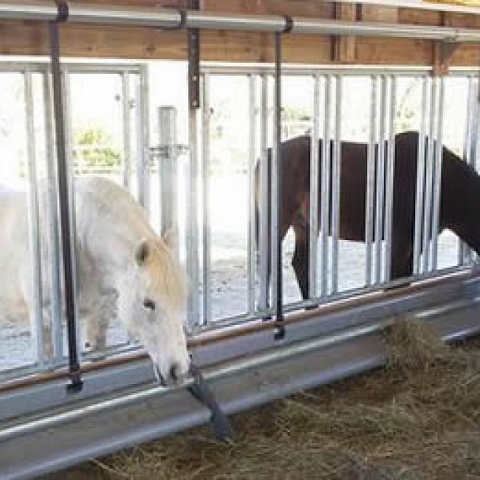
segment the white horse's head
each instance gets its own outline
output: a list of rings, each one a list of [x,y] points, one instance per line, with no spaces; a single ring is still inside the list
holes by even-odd
[[[132,262],[118,288],[118,315],[127,322],[130,333],[138,337],[150,356],[162,384],[167,385],[179,383],[183,380],[189,369],[189,359],[183,322],[186,294],[186,280],[182,270],[173,256],[170,243],[158,237],[142,240],[132,254]]]

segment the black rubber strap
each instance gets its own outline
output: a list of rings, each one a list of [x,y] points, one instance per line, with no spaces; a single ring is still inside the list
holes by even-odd
[[[284,15],[285,25],[283,30],[282,33],[287,33],[291,32],[294,26],[294,22],[292,18],[288,15]]]
[[[192,396],[208,408],[211,412],[211,421],[213,425],[215,436],[218,440],[227,442],[233,440],[233,431],[229,421],[219,406],[203,377],[199,368],[192,363],[190,364],[190,372],[194,379],[194,383],[187,388],[192,395]]]
[[[178,12],[180,16],[180,22],[178,26],[175,28],[180,29],[184,29],[186,28],[187,20],[187,10],[185,9],[179,9]]]
[[[56,4],[57,4],[58,12],[57,17],[55,21],[60,23],[61,22],[65,22],[68,20],[69,14],[69,7],[67,2],[61,1],[57,1]]]

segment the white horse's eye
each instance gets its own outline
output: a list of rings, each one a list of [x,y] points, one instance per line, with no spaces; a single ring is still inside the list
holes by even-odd
[[[156,307],[155,302],[152,300],[148,298],[145,298],[143,304],[143,306],[147,309],[154,311]]]

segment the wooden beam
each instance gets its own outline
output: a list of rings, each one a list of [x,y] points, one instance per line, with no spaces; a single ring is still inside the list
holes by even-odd
[[[71,24],[67,23],[61,27],[62,56],[145,59],[186,59],[187,44],[185,31],[166,31],[136,27],[132,28]],[[338,51],[332,63],[416,65],[432,66],[433,42],[405,39],[371,38],[358,37],[353,39],[339,41]],[[202,31],[201,60],[233,62],[273,62],[273,35],[255,32]],[[232,13],[287,14],[294,16],[311,16],[315,18],[332,18],[334,4],[299,0],[203,0],[203,7],[215,11],[231,11]],[[47,32],[44,24],[33,22],[0,22],[0,55],[44,55],[48,54]],[[291,33],[284,37],[284,60],[290,63],[332,64],[331,37],[318,35],[299,35]],[[364,6],[361,13],[364,20],[391,21],[396,17],[399,23],[441,25],[442,14],[430,11],[422,12],[411,9],[376,9]],[[457,48],[451,58],[451,65],[478,66],[479,46],[464,44]],[[455,27],[480,28],[480,16],[448,14],[448,24]],[[181,5],[184,0],[177,3],[173,0],[117,0],[117,4],[137,6],[169,5]],[[111,0],[81,0],[94,4],[112,4]],[[352,19],[356,15],[350,7],[341,14]]]
[[[340,63],[354,63],[356,56],[356,37],[350,36],[335,36],[333,39],[333,61]],[[357,10],[355,4],[336,3],[335,8],[334,18],[340,20],[351,21],[353,22],[357,20]]]
[[[399,23],[399,8],[391,7],[383,7],[372,5],[365,4],[361,6],[361,21],[377,22],[394,23]]]

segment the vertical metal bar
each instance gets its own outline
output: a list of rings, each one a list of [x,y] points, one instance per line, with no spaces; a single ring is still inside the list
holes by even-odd
[[[209,74],[203,74],[203,80],[202,99],[203,103],[202,108],[202,153],[201,157],[202,161],[202,188],[202,267],[203,303],[203,310],[202,325],[207,325],[211,317],[211,296],[210,292],[211,258],[211,240],[210,217],[210,186],[209,177],[210,155],[210,122],[211,118],[210,109],[210,79]]]
[[[75,179],[74,165],[72,155],[73,138],[71,98],[71,85],[70,81],[71,75],[66,68],[62,75],[63,80],[65,107],[65,136],[66,158],[66,167],[68,184],[69,196],[70,240],[70,244],[72,248],[72,279],[75,296],[75,299],[79,298],[78,294],[77,271],[76,253],[78,250],[77,248],[75,194]],[[81,342],[81,332],[80,323],[78,320],[76,323],[77,347],[80,353],[82,349]],[[75,302],[75,318],[79,319],[79,312],[77,302]]]
[[[311,135],[310,175],[310,199],[309,222],[309,285],[309,290],[308,294],[310,299],[317,297],[318,283],[318,229],[319,219],[318,215],[319,207],[319,181],[320,177],[319,158],[319,144],[320,128],[319,124],[320,116],[320,78],[317,73],[313,78],[313,121]]]
[[[42,298],[43,300],[41,253],[40,224],[37,169],[36,164],[36,149],[34,103],[32,80],[32,72],[28,70],[23,74],[24,82],[24,92],[26,127],[27,135],[26,141],[27,145],[27,171],[29,184],[28,207],[28,225],[30,249],[31,279],[32,304],[28,306],[30,310],[33,306],[33,311],[29,312],[31,320],[31,327],[35,327],[36,331],[36,339],[37,357],[39,366],[43,366],[45,362],[45,358],[43,310]],[[48,340],[52,344],[51,329],[48,329],[50,336]]]
[[[187,246],[187,272],[192,286],[188,300],[188,317],[190,326],[193,327],[200,325],[199,294],[199,270],[198,243],[199,237],[198,228],[199,224],[198,219],[198,199],[199,195],[198,188],[198,158],[197,111],[192,109],[189,113],[189,170],[187,178],[187,200],[186,204],[187,234],[186,240]]]
[[[276,310],[278,299],[277,293],[278,281],[278,260],[279,250],[277,249],[279,232],[279,211],[281,204],[278,203],[279,199],[278,195],[279,193],[278,187],[281,173],[280,167],[279,152],[277,141],[277,135],[276,110],[277,106],[276,99],[276,84],[274,78],[273,91],[273,126],[270,132],[272,145],[271,152],[271,161],[269,173],[269,182],[270,190],[269,194],[270,216],[269,230],[270,234],[269,241],[269,256],[271,280],[270,290],[271,300],[271,306]]]
[[[274,77],[275,81],[275,120],[274,124],[275,136],[275,168],[271,171],[276,173],[276,178],[272,182],[273,186],[272,193],[276,195],[276,207],[272,216],[274,225],[272,225],[272,237],[276,243],[274,248],[276,260],[274,264],[276,266],[274,278],[275,282],[276,321],[283,322],[283,277],[282,262],[283,258],[282,251],[282,237],[281,233],[282,221],[283,177],[282,148],[281,150],[282,134],[282,47],[282,33],[275,32],[275,73]],[[283,325],[278,325],[275,337],[278,339],[283,338],[285,333]]]
[[[57,175],[55,163],[53,118],[52,104],[53,106],[51,79],[49,75],[45,73],[43,78],[45,107],[46,165],[47,181],[45,198],[48,215],[48,247],[50,263],[49,280],[50,285],[52,334],[54,343],[54,351],[55,363],[59,360],[63,350],[62,334],[62,309],[60,271],[60,241],[58,229],[59,220],[57,188]]]
[[[158,178],[160,189],[159,188],[160,220],[159,218],[160,231],[162,235],[169,231],[173,231],[176,237],[178,233],[178,226],[177,213],[178,205],[176,184],[177,186],[178,171],[177,164],[178,154],[176,150],[177,144],[177,135],[176,131],[177,115],[176,107],[171,106],[160,106],[158,110],[159,140],[160,151],[158,167]]]
[[[188,87],[189,115],[189,172],[187,180],[187,194],[186,211],[187,227],[187,272],[192,285],[188,298],[188,322],[191,328],[200,325],[200,314],[199,289],[200,285],[199,264],[199,213],[198,209],[199,195],[199,167],[198,134],[198,109],[200,105],[199,87],[200,75],[199,63],[200,55],[199,34],[198,30],[188,30]]]
[[[418,143],[417,166],[416,191],[415,202],[415,215],[414,238],[414,253],[413,258],[414,274],[426,273],[422,266],[422,253],[424,242],[425,232],[423,228],[424,223],[425,203],[426,146],[425,137],[427,112],[428,104],[427,77],[423,75],[422,80],[421,119]]]
[[[440,212],[441,179],[442,173],[443,141],[443,121],[444,101],[445,77],[441,76],[438,80],[439,84],[438,91],[437,110],[436,133],[436,140],[434,156],[434,172],[432,198],[432,222],[431,227],[432,249],[432,261],[431,266],[432,270],[437,270],[438,250],[438,236]]]
[[[130,130],[131,120],[130,95],[130,74],[127,72],[122,72],[121,76],[122,86],[122,112],[123,134],[123,183],[124,187],[130,190],[131,178],[131,128]]]
[[[365,210],[366,208],[365,223],[365,281],[367,286],[372,285],[373,253],[374,229],[375,172],[378,113],[378,76],[371,76],[370,121],[370,125],[369,140],[367,148],[367,168]]]
[[[341,123],[342,101],[343,94],[342,89],[343,84],[341,75],[336,75],[335,106],[335,120],[333,146],[332,177],[332,198],[331,213],[332,251],[331,280],[331,285],[332,293],[338,293],[338,271],[339,247],[338,247],[340,227],[340,209],[341,187]]]
[[[271,179],[270,174],[273,160],[268,158],[267,140],[268,130],[268,77],[262,73],[261,81],[260,144],[260,149],[261,157],[259,167],[259,221],[258,230],[259,243],[258,247],[260,264],[260,279],[259,308],[264,311],[271,306],[269,300],[271,276],[270,259],[270,218],[271,212],[270,197],[269,190],[270,192]]]
[[[329,292],[329,247],[330,225],[331,199],[330,189],[331,179],[331,122],[332,100],[332,75],[328,74],[325,78],[324,86],[325,90],[324,99],[325,97],[324,110],[324,127],[322,147],[322,164],[321,187],[321,206],[320,229],[321,233],[320,237],[321,245],[321,272],[322,276],[320,286],[320,295],[322,299],[325,299]]]
[[[480,155],[480,79],[478,73],[475,77],[475,87],[476,97],[474,101],[475,103],[475,114],[473,130],[472,151],[473,149],[472,165],[477,171],[479,167],[478,159]]]
[[[376,192],[375,215],[375,282],[379,284],[382,280],[383,248],[383,227],[385,215],[384,201],[385,187],[385,132],[386,98],[386,79],[384,75],[379,78],[380,84],[380,105],[379,128],[379,135],[378,152],[376,166]]]
[[[473,74],[467,76],[468,84],[467,109],[466,131],[464,141],[464,158],[467,163],[475,169],[475,149],[478,127],[478,98]],[[472,251],[465,242],[459,239],[458,244],[458,265],[467,265],[473,263],[473,256]]]
[[[136,119],[137,139],[137,180],[138,202],[148,211],[150,211],[150,151],[149,153],[150,138],[149,95],[150,97],[148,78],[148,66],[142,66],[140,72],[138,90],[136,97],[138,106]]]
[[[62,242],[62,253],[64,280],[64,292],[67,328],[69,365],[69,374],[71,381],[71,388],[75,390],[81,389],[82,384],[77,344],[75,309],[75,295],[73,279],[71,233],[70,232],[69,197],[66,146],[62,84],[62,77],[60,65],[59,28],[58,22],[53,22],[49,25],[51,56],[51,61],[55,123],[57,155],[58,190],[60,213],[60,230]]]
[[[388,131],[387,154],[386,158],[387,162],[385,201],[385,219],[384,234],[386,250],[384,269],[384,277],[386,281],[391,280],[390,276],[390,272],[392,248],[393,205],[394,193],[395,157],[395,131],[394,122],[396,111],[396,82],[395,77],[390,76],[390,93],[388,105],[389,110],[388,117]]]
[[[251,73],[248,77],[249,85],[249,136],[248,159],[247,171],[248,183],[248,213],[247,252],[248,257],[247,274],[247,311],[251,316],[255,310],[255,257],[254,253],[256,241],[255,234],[256,225],[255,224],[255,204],[254,200],[255,190],[255,169],[257,146],[257,91],[256,93],[257,77]]]
[[[426,160],[425,179],[424,219],[423,230],[424,234],[423,241],[423,270],[425,273],[430,271],[431,245],[431,235],[432,209],[433,189],[434,165],[434,142],[435,138],[434,127],[434,121],[436,112],[437,84],[437,78],[430,80],[430,102],[429,117]]]

